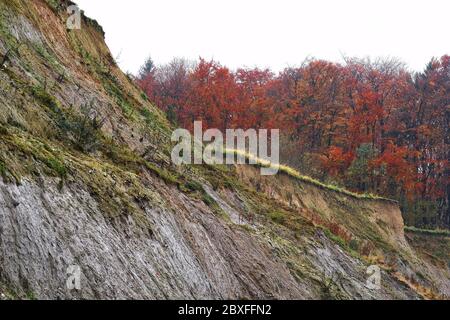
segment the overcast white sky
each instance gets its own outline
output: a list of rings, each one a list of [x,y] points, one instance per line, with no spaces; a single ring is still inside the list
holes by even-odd
[[[392,56],[400,58],[414,70],[420,71],[433,56],[438,57],[450,53],[450,1],[446,0],[333,0],[183,0],[74,0],[87,15],[99,21],[106,33],[106,40],[114,56],[120,55],[119,61],[123,70],[135,73],[149,54],[156,63],[165,63],[176,57],[196,59],[200,56],[208,59],[213,58],[233,69],[242,66],[269,67],[275,71],[291,66],[298,65],[308,56],[340,62],[342,55],[364,57]]]

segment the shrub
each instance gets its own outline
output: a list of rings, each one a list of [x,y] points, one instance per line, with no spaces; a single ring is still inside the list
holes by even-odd
[[[283,224],[285,222],[286,218],[286,214],[282,212],[277,211],[269,214],[270,219],[276,223],[281,224]]]
[[[195,181],[190,181],[186,183],[185,182],[184,186],[187,190],[195,192],[196,191],[204,192],[203,186],[199,183]]]
[[[351,239],[349,243],[349,247],[351,250],[358,251],[359,249],[359,244],[357,240],[353,239],[352,240]]]
[[[206,193],[205,192],[202,196],[202,199],[204,203],[210,207],[215,207],[213,206],[217,205],[214,199]]]
[[[99,145],[99,132],[105,122],[106,118],[100,118],[95,108],[92,100],[89,104],[86,104],[81,107],[81,115],[71,115],[67,116],[60,115],[58,121],[58,126],[79,151],[86,152],[90,152],[95,150]]]

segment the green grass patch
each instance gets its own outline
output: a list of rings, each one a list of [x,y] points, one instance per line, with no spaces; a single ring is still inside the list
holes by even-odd
[[[50,7],[54,12],[57,12],[58,6],[59,4],[57,0],[45,0],[45,1]]]
[[[215,205],[217,205],[215,200],[209,195],[207,193],[203,193],[202,196],[202,201],[207,205],[211,207]]]
[[[145,161],[144,163],[146,168],[155,174],[167,183],[167,184],[172,185],[177,185],[179,182],[178,177],[174,174],[165,169],[161,168],[157,166],[152,163]]]
[[[48,107],[51,111],[56,112],[58,112],[59,108],[58,102],[57,102],[56,98],[48,93],[43,87],[39,86],[35,86],[31,88],[31,93],[34,98],[42,105]]]
[[[127,96],[125,96],[125,90],[117,78],[107,72],[102,72],[100,78],[107,93],[113,98],[114,98],[118,106],[121,108],[124,115],[127,119],[133,119],[134,113],[134,109]]]
[[[284,212],[278,211],[273,212],[269,213],[269,216],[272,221],[279,224],[284,224],[286,220],[286,214]]]
[[[16,135],[11,137],[7,140],[16,148],[16,150],[21,152],[25,155],[31,156],[33,160],[34,159],[44,164],[49,170],[48,174],[60,177],[61,178],[65,178],[67,174],[67,169],[58,151],[49,147],[46,143],[39,141],[30,138]]]
[[[44,159],[45,164],[59,176],[59,177],[64,178],[67,176],[67,169],[63,163],[58,159],[54,157],[50,157],[46,159]]]
[[[141,94],[140,94],[142,99],[145,101],[149,101],[149,99],[145,92],[141,92]]]
[[[323,228],[325,234],[328,238],[336,243],[340,246],[344,248],[347,248],[348,246],[346,241],[342,238],[332,233],[329,229]]]
[[[356,243],[352,243],[352,239],[348,244],[346,240],[339,236],[334,234],[328,229],[324,227],[321,227],[327,237],[338,245],[345,251],[351,255],[352,257],[360,259],[360,255],[359,254],[356,250],[357,246]]]
[[[46,47],[44,47],[44,45],[38,43],[34,43],[33,46],[34,50],[42,57],[45,62],[49,63],[52,67],[57,73],[62,74],[64,71],[64,69],[58,61],[56,57],[48,51]]]
[[[183,184],[184,188],[189,191],[194,192],[198,191],[199,192],[204,192],[204,190],[203,186],[199,183],[195,181],[191,180]]]
[[[29,300],[37,300],[37,298],[34,292],[33,291],[30,291],[26,292],[26,299]]]

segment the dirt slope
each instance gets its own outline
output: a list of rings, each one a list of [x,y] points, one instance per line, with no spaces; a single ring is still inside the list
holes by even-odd
[[[0,62],[4,61],[0,73],[0,234],[0,298],[120,298],[159,299],[170,298],[207,299],[267,298],[282,299],[409,299],[432,298],[450,294],[449,265],[436,265],[418,255],[405,239],[400,211],[395,203],[382,200],[359,199],[297,180],[284,175],[262,179],[255,167],[172,166],[169,156],[171,128],[163,115],[116,65],[105,43],[102,28],[94,21],[83,17],[81,30],[65,30],[67,1],[21,0],[0,0]],[[375,290],[366,287],[367,269],[372,263],[381,266],[381,289]],[[81,290],[67,290],[68,267],[73,265],[81,267]]]

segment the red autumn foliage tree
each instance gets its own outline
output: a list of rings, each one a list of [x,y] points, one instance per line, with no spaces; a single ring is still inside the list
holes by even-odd
[[[299,68],[288,68],[276,75],[269,70],[251,69],[239,69],[234,72],[214,61],[201,60],[194,66],[182,60],[176,60],[168,65],[151,68],[151,72],[141,75],[138,82],[150,98],[182,126],[191,129],[194,120],[203,120],[205,127],[224,129],[229,128],[280,128],[282,135],[282,159],[307,174],[339,184],[359,192],[372,192],[398,199],[403,207],[406,222],[411,225],[450,227],[450,172],[449,168],[450,114],[450,56],[444,56],[439,59],[433,59],[422,73],[410,73],[402,63],[394,59],[375,60],[345,59],[345,65],[319,60],[307,60]]]

